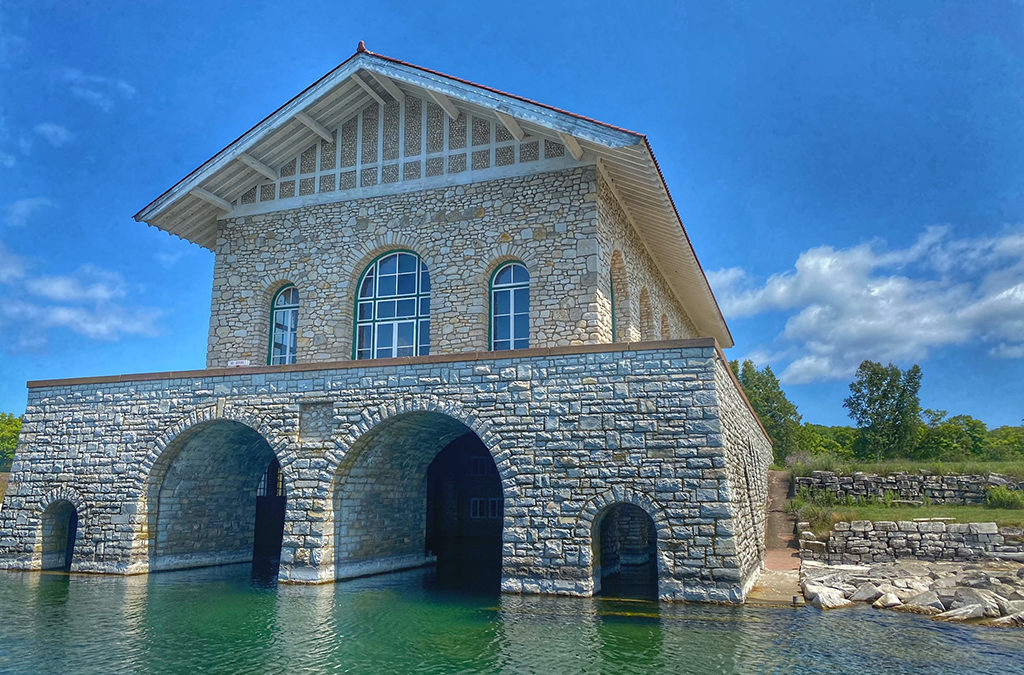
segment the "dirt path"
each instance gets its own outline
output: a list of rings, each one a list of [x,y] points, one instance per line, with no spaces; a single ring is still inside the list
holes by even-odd
[[[747,597],[747,603],[771,606],[800,606],[805,603],[799,588],[798,572],[800,564],[796,538],[794,534],[795,518],[784,511],[791,479],[788,471],[769,471],[769,492],[766,533],[765,567],[756,584]]]

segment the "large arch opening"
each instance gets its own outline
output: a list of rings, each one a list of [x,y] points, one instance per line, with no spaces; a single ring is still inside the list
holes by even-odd
[[[434,581],[447,588],[492,592],[500,590],[504,502],[501,480],[493,458],[480,437],[464,423],[440,412],[414,411],[388,418],[359,438],[346,453],[335,480],[335,566],[337,578],[343,579],[436,564]]]
[[[595,521],[592,533],[595,595],[608,597],[642,599],[658,599],[657,542],[657,532],[653,519],[644,509],[629,503],[616,503],[607,507]]]
[[[252,562],[260,576],[276,576],[283,534],[285,504],[284,483],[279,463],[269,443],[251,427],[235,421],[220,419],[196,425],[174,439],[154,465],[148,487],[148,523],[150,570],[156,571]]]
[[[70,571],[72,565],[74,550],[78,527],[78,514],[76,508],[68,500],[58,500],[47,507],[42,515],[42,552],[41,569]]]

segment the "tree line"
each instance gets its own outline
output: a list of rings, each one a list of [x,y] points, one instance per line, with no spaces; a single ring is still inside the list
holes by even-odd
[[[0,472],[4,472],[8,471],[13,461],[15,451],[22,424],[21,418],[8,413],[0,413]]]
[[[1024,426],[1005,426],[989,429],[983,421],[966,414],[949,415],[945,410],[922,409],[918,400],[923,373],[917,364],[904,371],[892,363],[887,365],[867,360],[860,364],[850,385],[850,394],[843,402],[854,426],[826,426],[804,422],[795,405],[788,399],[770,366],[759,369],[751,360],[740,363],[734,361],[729,364],[773,442],[776,463],[782,464],[795,455],[831,455],[844,460],[882,461],[888,459],[907,459],[937,461],[1001,461],[1024,460]]]

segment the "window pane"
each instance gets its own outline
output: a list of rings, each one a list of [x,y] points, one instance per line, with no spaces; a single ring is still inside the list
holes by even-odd
[[[369,302],[359,303],[359,312],[358,316],[359,320],[369,320],[373,318],[373,303]]]
[[[393,344],[394,336],[394,323],[383,323],[377,325],[377,345],[378,349],[382,347],[390,348]]]
[[[393,301],[378,301],[377,306],[377,318],[382,319],[395,318],[396,302],[392,300]]]
[[[420,307],[419,312],[420,316],[429,316],[430,310],[430,298],[422,298],[420,301]]]
[[[414,346],[414,322],[404,322],[397,325],[397,344],[399,347]]]
[[[373,288],[374,274],[372,269],[371,271],[367,273],[363,280],[359,295],[360,298],[369,298],[373,296]]]
[[[398,265],[398,273],[411,273],[415,274],[417,270],[417,258],[411,254],[399,254]]]
[[[519,288],[514,291],[515,295],[515,304],[517,312],[528,312],[529,308],[529,288]]]
[[[396,317],[414,317],[416,313],[416,299],[408,299],[406,300],[397,301]]]
[[[510,317],[506,316],[495,316],[494,321],[494,336],[499,339],[508,339],[510,336]]]
[[[429,273],[425,265],[421,264],[421,269],[420,292],[425,293],[430,291],[430,280]]]
[[[510,342],[507,340],[495,340],[493,350],[506,350],[510,349]]]
[[[495,277],[494,282],[495,285],[502,285],[510,283],[512,280],[512,265],[506,265],[499,270]]]
[[[513,265],[513,283],[529,283],[529,274],[524,266],[520,265]]]
[[[494,298],[493,311],[494,315],[504,315],[510,313],[510,302],[511,292],[508,290],[500,290],[494,292],[493,297]]]
[[[518,339],[528,337],[529,331],[529,314],[517,314],[514,318],[514,326],[515,332],[514,337]]]
[[[397,271],[397,263],[399,254],[393,254],[382,259],[378,264],[380,275],[391,274],[395,274]]]
[[[430,338],[430,320],[421,320],[419,323],[419,353],[426,356],[429,352]]]
[[[396,293],[396,276],[381,276],[378,282],[377,297],[385,297],[394,296]]]
[[[411,295],[416,293],[416,276],[413,272],[412,274],[400,274],[398,277],[398,295]]]
[[[358,327],[357,348],[359,350],[365,350],[369,351],[372,346],[372,325],[362,325]]]
[[[516,339],[514,342],[514,349],[524,349],[529,348],[529,341],[527,337],[522,339]]]

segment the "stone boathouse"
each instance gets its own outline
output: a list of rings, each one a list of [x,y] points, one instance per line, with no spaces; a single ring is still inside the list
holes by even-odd
[[[203,370],[29,382],[24,425],[0,519],[0,568],[127,574],[278,558],[281,582],[317,583],[432,564],[457,579],[481,575],[509,593],[597,594],[629,570],[662,599],[741,602],[762,568],[769,441],[719,349],[733,342],[645,136],[367,51],[361,43],[357,52],[145,207],[135,218],[215,253],[207,363]]]

